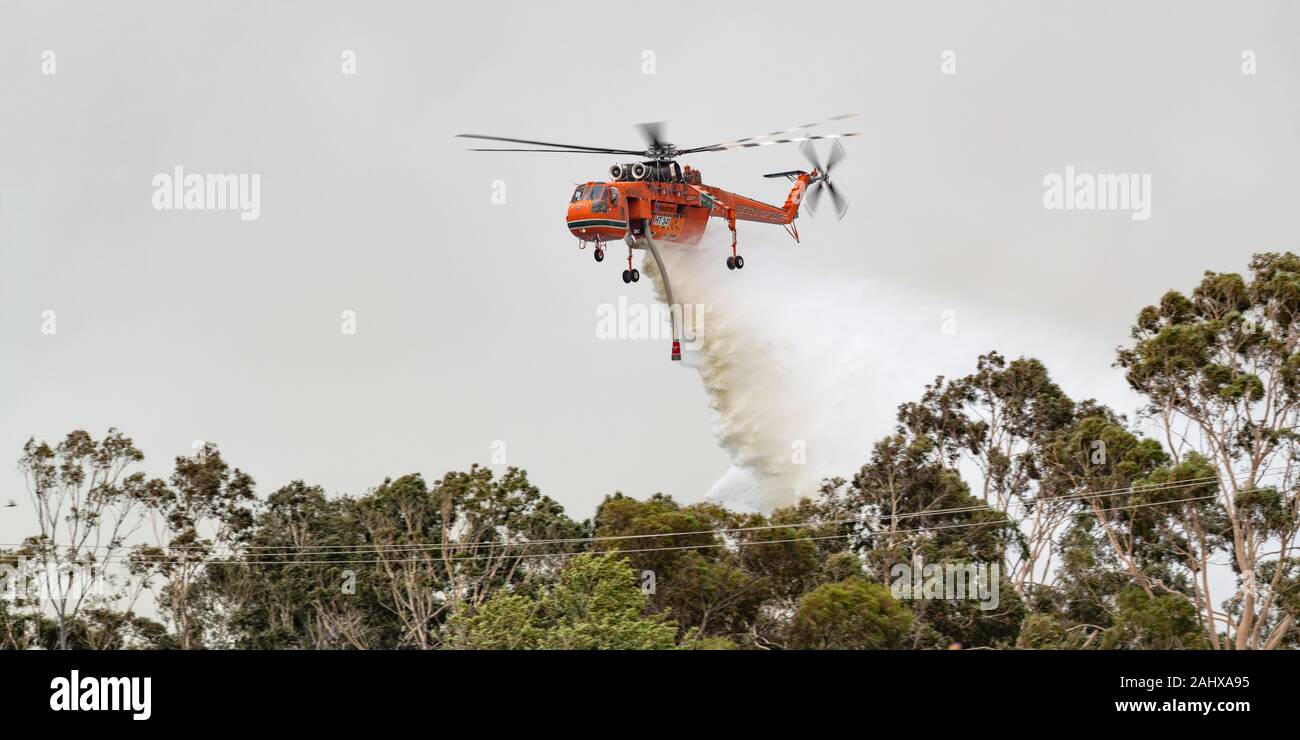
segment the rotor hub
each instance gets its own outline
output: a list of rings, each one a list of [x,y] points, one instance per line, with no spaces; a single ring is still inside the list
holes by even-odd
[[[658,142],[646,150],[643,155],[648,159],[661,160],[668,160],[675,159],[679,154],[679,150],[677,146],[666,142]]]

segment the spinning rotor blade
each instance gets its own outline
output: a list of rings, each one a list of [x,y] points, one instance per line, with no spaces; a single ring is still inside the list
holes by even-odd
[[[837,217],[842,220],[847,210],[848,206],[847,200],[842,196],[838,192],[833,184],[825,181],[824,185],[829,192],[832,202],[836,209]]]
[[[807,193],[808,213],[813,216],[823,188],[828,190],[839,219],[844,217],[848,207],[847,199],[841,195],[829,178],[831,171],[848,156],[840,143],[837,139],[824,166],[817,154],[815,146],[810,142],[804,142],[800,148],[801,153],[805,156],[819,175],[810,185]]]
[[[753,147],[766,146],[787,143],[796,143],[814,140],[843,138],[860,135],[858,132],[854,133],[815,135],[783,139],[779,139],[742,143],[732,143],[682,150],[678,154],[686,154],[713,151],[721,151]]]
[[[497,148],[470,148],[465,151],[488,152],[530,152],[553,153],[586,154],[623,154],[626,152],[592,151],[565,149],[551,149]]]
[[[807,159],[812,166],[814,170],[825,175],[826,171],[816,153],[816,149],[812,143],[806,141],[801,144],[800,149],[801,154]]]
[[[847,155],[841,143],[837,139],[833,144],[829,157],[826,163],[825,173],[829,174],[839,163],[845,159]]]
[[[637,127],[641,132],[649,148],[658,150],[663,148],[665,143],[663,140],[665,122],[650,122],[638,124]]]
[[[634,155],[642,153],[634,150],[605,148],[560,144],[555,143],[495,136],[470,134],[458,134],[457,137],[533,145],[543,147],[555,147],[554,151],[568,150],[577,153],[630,154]],[[539,151],[529,149],[520,151]]]
[[[802,141],[804,138],[789,139],[766,142],[760,142],[759,140],[788,134],[822,125],[828,123],[853,117],[859,114],[849,113],[830,117],[816,122],[763,134],[701,147],[682,150],[682,153],[690,153],[702,151],[719,151],[725,149],[740,148],[795,141]]]
[[[823,188],[829,192],[832,203],[836,210],[837,218],[842,220],[848,208],[847,198],[843,197],[831,182],[819,180],[810,185],[806,193],[805,201],[807,205],[807,211],[810,216],[815,216],[817,205],[820,200],[821,193]]]
[[[816,205],[819,200],[821,189],[823,182],[819,180],[812,183],[807,189],[805,199],[807,203],[809,215],[815,217]]]

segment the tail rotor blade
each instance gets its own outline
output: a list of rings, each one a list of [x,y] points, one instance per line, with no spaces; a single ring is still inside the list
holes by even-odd
[[[841,143],[836,138],[833,142],[830,154],[826,163],[826,174],[829,174],[839,163],[845,159],[847,155]]]
[[[809,141],[804,141],[800,146],[800,151],[817,172],[821,173],[825,172],[818,157],[814,145]]]
[[[823,181],[818,180],[809,185],[805,193],[805,200],[807,204],[807,209],[810,216],[815,216],[816,206],[820,198],[821,189],[823,185]]]
[[[836,189],[832,183],[826,181],[825,185],[830,194],[831,199],[836,211],[838,219],[842,220],[848,208],[848,202]]]

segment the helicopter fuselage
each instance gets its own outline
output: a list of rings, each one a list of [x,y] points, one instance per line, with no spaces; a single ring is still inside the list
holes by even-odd
[[[655,263],[668,306],[675,306],[671,286],[658,244],[696,245],[700,241],[712,216],[724,219],[731,234],[730,255],[725,259],[728,270],[743,270],[746,260],[737,252],[737,220],[780,225],[798,243],[799,235],[795,223],[805,194],[809,195],[810,213],[823,189],[828,191],[841,219],[848,205],[829,181],[830,171],[845,155],[837,139],[858,134],[788,135],[855,115],[845,114],[797,127],[698,147],[679,147],[663,140],[663,122],[639,124],[646,146],[644,150],[565,144],[541,140],[466,133],[457,137],[526,146],[473,147],[473,151],[625,155],[645,157],[642,162],[612,165],[608,180],[578,184],[568,204],[565,223],[582,248],[592,244],[595,262],[604,262],[608,243],[625,240],[627,247],[626,268],[621,272],[624,284],[638,283],[641,273],[634,263],[633,250],[646,249]],[[802,153],[814,165],[811,171],[792,170],[764,175],[769,178],[784,177],[795,184],[780,207],[703,184],[699,171],[675,161],[679,156],[744,149],[799,142]],[[811,142],[820,139],[833,139],[833,151],[823,166]],[[681,328],[676,318],[673,323],[672,360],[681,360]]]
[[[797,217],[800,196],[811,176],[799,177],[784,205],[779,207],[703,184],[698,171],[687,166],[683,172],[674,162],[652,162],[635,165],[616,165],[611,170],[620,177],[610,181],[592,181],[578,185],[568,206],[566,222],[572,234],[582,241],[600,244],[632,237],[631,241],[646,237],[646,228],[653,240],[679,244],[698,244],[704,233],[710,217],[724,218],[732,230],[737,220],[783,225],[791,224]]]

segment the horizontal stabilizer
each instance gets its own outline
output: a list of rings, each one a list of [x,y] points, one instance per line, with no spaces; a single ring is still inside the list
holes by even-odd
[[[794,171],[790,171],[767,174],[763,175],[766,178],[772,178],[783,177],[792,178],[806,173],[802,171],[796,170]]]

